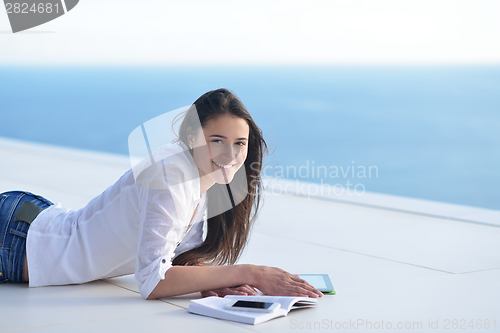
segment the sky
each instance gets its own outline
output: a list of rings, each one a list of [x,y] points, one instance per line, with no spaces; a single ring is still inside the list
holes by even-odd
[[[0,13],[0,65],[102,65],[239,64],[317,64],[500,64],[500,19],[500,0],[421,0],[417,1],[397,0],[255,0],[249,1],[227,0],[189,0],[177,1],[155,0],[80,0],[79,4],[71,11],[55,20],[23,32],[12,34],[6,12]]]

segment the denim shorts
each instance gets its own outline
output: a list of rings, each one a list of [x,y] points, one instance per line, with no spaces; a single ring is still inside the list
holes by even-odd
[[[35,217],[37,211],[48,207],[54,203],[42,197],[28,192],[20,191],[9,191],[11,192],[0,193],[0,283],[9,281],[12,282],[23,282],[24,265],[26,252],[26,240],[28,231],[31,221],[30,217]],[[22,207],[31,206],[31,210],[28,209],[29,213],[24,215],[20,214],[16,215],[20,207],[26,201],[33,203],[34,205],[27,203]],[[21,209],[20,213],[27,210]],[[41,208],[33,207],[35,205]]]

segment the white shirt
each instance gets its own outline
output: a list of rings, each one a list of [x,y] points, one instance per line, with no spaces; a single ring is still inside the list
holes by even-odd
[[[200,185],[198,169],[183,143],[167,144],[123,175],[117,182],[91,201],[83,208],[75,211],[63,207],[59,204],[52,206],[41,212],[31,225],[27,237],[27,254],[30,287],[82,283],[94,280],[134,273],[142,296],[146,299],[171,266],[172,259],[178,255],[193,248],[202,243],[204,219],[206,221],[206,192],[200,198]],[[199,206],[193,218],[193,214],[198,204]],[[192,217],[192,226],[188,229]]]

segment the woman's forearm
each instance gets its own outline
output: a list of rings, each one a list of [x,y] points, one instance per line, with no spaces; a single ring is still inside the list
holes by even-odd
[[[237,286],[245,284],[251,285],[254,281],[254,272],[257,266],[251,265],[229,265],[227,266],[174,266],[168,269],[165,274],[165,279],[161,280],[149,296],[148,299],[154,299],[162,297],[167,297],[181,295],[194,292],[208,290]]]

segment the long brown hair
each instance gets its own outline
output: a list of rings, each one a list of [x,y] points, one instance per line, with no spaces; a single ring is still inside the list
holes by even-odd
[[[229,114],[244,119],[249,125],[248,153],[243,168],[237,171],[231,183],[231,187],[215,183],[207,192],[208,227],[206,237],[202,244],[177,256],[173,261],[173,265],[194,265],[204,263],[213,265],[234,264],[241,255],[248,240],[251,228],[259,210],[262,187],[261,172],[263,156],[267,151],[267,145],[263,137],[262,132],[255,123],[245,106],[234,93],[226,89],[217,89],[204,94],[194,102],[195,108],[190,108],[186,113],[179,129],[179,140],[188,145],[187,134],[188,127],[195,131],[199,126],[204,127],[209,120],[222,115]],[[234,202],[240,202],[221,214],[214,213],[220,211],[220,198],[227,197],[228,191],[235,198]]]

